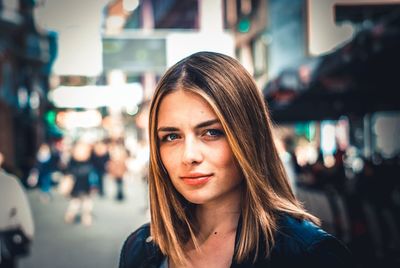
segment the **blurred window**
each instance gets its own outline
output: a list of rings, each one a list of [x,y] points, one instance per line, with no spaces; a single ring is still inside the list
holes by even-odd
[[[400,142],[399,138],[400,128],[400,112],[378,112],[373,115],[372,120],[372,129],[373,137],[374,151],[380,154],[385,158],[391,158],[396,156],[400,154]]]
[[[197,0],[187,0],[183,1],[173,0],[152,0],[152,4],[154,16],[155,25],[154,26],[155,29],[199,29],[198,17],[199,9]]]

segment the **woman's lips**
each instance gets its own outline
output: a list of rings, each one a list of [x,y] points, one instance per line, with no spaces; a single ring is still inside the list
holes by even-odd
[[[181,178],[185,184],[190,185],[199,185],[204,184],[210,180],[212,175],[210,174],[206,175],[196,176],[182,176]]]

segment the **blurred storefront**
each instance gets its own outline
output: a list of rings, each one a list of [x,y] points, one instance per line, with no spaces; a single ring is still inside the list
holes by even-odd
[[[400,3],[356,3],[336,3],[331,10],[337,24],[352,23],[354,31],[348,40],[319,55],[311,56],[281,67],[278,73],[263,88],[263,93],[275,122],[292,130],[281,135],[286,139],[292,138],[291,147],[297,165],[297,194],[307,208],[322,219],[324,227],[348,243],[355,256],[363,267],[397,267],[400,261],[397,256],[400,251],[400,205],[399,201],[400,185],[396,177],[400,166],[400,143],[398,137],[400,126],[400,93],[397,88],[398,72],[396,67],[400,59],[400,54],[398,50],[400,37]]]
[[[46,135],[46,124],[42,117],[50,105],[46,95],[49,89],[49,80],[52,64],[56,56],[57,42],[55,34],[36,28],[34,15],[35,1],[29,0],[21,0],[19,1],[0,1],[0,55],[1,59],[0,64],[1,77],[0,82],[0,150],[5,154],[5,167],[23,178],[27,175],[35,160],[36,150],[40,142],[44,140]]]
[[[336,120],[344,116],[348,117],[351,131],[350,135],[351,143],[366,153],[366,158],[371,156],[371,148],[364,148],[373,144],[369,141],[374,124],[371,120],[389,113],[393,115],[400,111],[399,93],[396,87],[397,75],[396,66],[400,58],[400,54],[398,50],[400,33],[399,22],[400,10],[398,5],[391,4],[389,5],[367,5],[362,8],[358,5],[336,5],[337,21],[354,21],[357,30],[353,38],[338,47],[333,51],[318,57],[310,58],[302,62],[294,64],[282,69],[280,73],[263,89],[264,96],[272,111],[273,116],[276,122],[283,123],[306,121]],[[364,141],[358,142],[360,134]],[[372,14],[368,18],[366,14]],[[367,26],[361,27],[362,23]]]

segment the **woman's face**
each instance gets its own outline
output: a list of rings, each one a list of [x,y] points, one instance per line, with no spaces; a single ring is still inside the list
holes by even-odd
[[[210,204],[221,201],[232,200],[236,202],[240,199],[240,185],[242,177],[239,167],[234,159],[231,149],[222,127],[216,115],[206,101],[196,94],[179,90],[165,96],[161,102],[158,113],[157,133],[159,140],[159,147],[162,161],[175,188],[190,202],[197,204]]]

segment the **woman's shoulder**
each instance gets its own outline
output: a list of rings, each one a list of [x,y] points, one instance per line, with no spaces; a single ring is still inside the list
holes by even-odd
[[[309,221],[297,219],[288,215],[281,215],[278,221],[278,230],[276,236],[274,248],[271,255],[272,259],[280,260],[282,258],[287,259],[288,256],[295,263],[306,263],[312,267],[321,267],[321,265],[328,267],[350,267],[353,261],[351,254],[347,247],[339,240],[335,237]]]
[[[125,240],[124,247],[129,247],[127,248],[142,246],[146,239],[150,240],[150,225],[151,224],[147,223],[141,226],[128,236],[129,237]]]
[[[286,240],[288,239],[296,243],[300,246],[307,247],[316,242],[320,240],[327,239],[333,236],[331,235],[310,221],[298,219],[289,215],[285,214],[281,214],[278,219],[277,240]]]
[[[120,257],[119,268],[130,267],[157,267],[158,263],[162,261],[163,257],[162,253],[154,242],[150,234],[150,225],[151,224],[147,223],[138,228],[138,229],[128,236],[124,243],[121,252]]]

